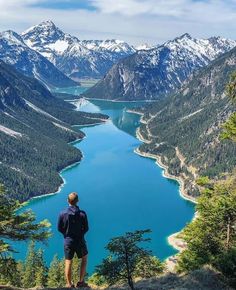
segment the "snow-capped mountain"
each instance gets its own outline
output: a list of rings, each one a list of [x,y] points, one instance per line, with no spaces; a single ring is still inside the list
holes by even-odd
[[[135,48],[124,41],[115,39],[110,39],[112,40],[107,39],[109,40],[83,40],[81,43],[86,47],[89,49],[100,52],[110,52],[119,55],[124,55],[124,56],[132,54],[136,52]]]
[[[21,36],[15,32],[11,30],[0,33],[0,57],[4,62],[12,65],[18,70],[22,73],[28,76],[34,77],[39,80],[46,85],[50,87],[59,86],[59,87],[66,86],[72,86],[77,84],[65,75],[54,66],[53,64],[40,54],[28,47],[24,42]]]
[[[189,34],[185,34],[170,41],[168,41],[162,45],[153,49],[147,51],[143,50],[139,51],[115,64],[102,80],[84,94],[86,97],[111,99],[130,100],[157,99],[179,88],[186,79],[197,69],[207,65],[216,58],[236,46],[236,41],[219,37],[214,37],[207,39],[198,39],[192,38]]]
[[[40,53],[55,65],[60,70],[72,78],[85,78],[89,77],[100,78],[110,69],[113,64],[123,57],[133,54],[136,50],[123,41],[115,40],[104,40],[106,41],[94,40],[82,41],[75,37],[65,33],[61,30],[51,21],[44,21],[38,25],[34,26],[22,33],[22,37],[28,46]]]
[[[137,46],[135,46],[135,50],[137,51],[144,50],[149,50],[154,48],[158,46],[159,45],[152,46],[146,43],[142,43],[144,44],[141,44]]]

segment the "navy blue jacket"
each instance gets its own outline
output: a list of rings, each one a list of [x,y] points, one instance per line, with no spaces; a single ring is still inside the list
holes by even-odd
[[[84,211],[80,210],[78,206],[69,206],[69,207],[60,213],[58,220],[58,231],[62,233],[64,237],[65,240],[72,241],[80,241],[84,239],[84,235],[88,230],[88,222],[86,213]]]

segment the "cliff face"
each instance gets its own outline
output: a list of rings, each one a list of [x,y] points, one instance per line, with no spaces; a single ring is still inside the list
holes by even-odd
[[[234,142],[220,140],[220,134],[223,124],[235,108],[225,94],[225,88],[232,72],[236,71],[236,48],[216,60],[196,74],[192,76],[179,93],[169,97],[164,101],[155,103],[143,111],[142,123],[137,134],[146,142],[138,149],[143,153],[158,156],[163,164],[168,166],[168,172],[173,175],[179,177],[185,181],[185,191],[194,195],[198,194],[194,181],[200,176],[208,176],[211,178],[217,178],[223,173],[231,171],[236,166],[236,146]]]

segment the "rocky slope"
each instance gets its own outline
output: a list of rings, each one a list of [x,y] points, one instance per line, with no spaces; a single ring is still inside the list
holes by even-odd
[[[0,184],[4,184],[8,190],[10,195],[22,201],[26,200],[31,197],[56,191],[62,180],[57,173],[65,167],[80,160],[82,155],[80,151],[67,143],[84,137],[84,133],[79,130],[72,129],[70,125],[83,124],[91,124],[104,121],[107,117],[100,114],[91,114],[74,111],[75,107],[69,103],[55,97],[42,85],[35,79],[26,77],[19,73],[12,67],[0,61],[0,150],[1,154],[0,165]]]
[[[168,167],[168,173],[181,179],[185,184],[184,189],[185,193],[196,196],[198,193],[195,181],[199,176],[208,176],[211,178],[217,178],[233,169],[236,165],[236,144],[230,141],[221,141],[219,136],[222,129],[222,125],[236,108],[230,101],[225,94],[225,88],[232,72],[236,71],[236,47],[234,49],[218,58],[205,68],[194,74],[182,89],[176,94],[168,97],[164,100],[154,103],[147,108],[143,110],[142,124],[138,132],[138,136],[145,142],[139,149],[141,154],[148,156],[158,156],[158,161]]]
[[[75,79],[80,78],[101,78],[111,67],[118,60],[135,52],[134,48],[123,41],[115,40],[107,40],[103,41],[99,40],[88,40],[82,41],[75,37],[65,33],[61,30],[51,21],[45,21],[33,27],[22,33],[22,36],[27,45],[41,54],[54,64],[60,70],[67,75]]]
[[[33,77],[37,79],[44,84],[49,87],[63,87],[76,85],[76,83],[65,75],[60,71],[49,61],[40,54],[33,50],[28,47],[24,42],[21,36],[13,31],[6,31],[1,33],[0,34],[0,59],[7,63],[12,65],[19,71],[25,75]]]
[[[187,34],[181,36],[160,46],[149,50],[142,50],[130,56],[123,59],[113,66],[102,80],[84,94],[85,97],[92,98],[120,100],[149,100],[158,99],[172,92],[176,91],[191,74],[195,70],[205,66],[220,55],[228,51],[236,46],[236,41],[231,40],[218,37],[214,37],[207,39],[196,39]]]

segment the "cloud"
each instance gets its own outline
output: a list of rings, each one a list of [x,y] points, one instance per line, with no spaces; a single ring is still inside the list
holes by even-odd
[[[222,19],[226,20],[225,19],[230,16],[230,20],[234,16],[236,16],[236,1],[214,0],[209,1],[191,0],[124,0],[115,1],[113,0],[91,0],[94,6],[98,8],[102,13],[118,13],[122,15],[132,16],[143,15],[152,15],[166,17],[173,17],[175,18],[192,20],[192,21],[201,19],[205,21],[218,21]],[[217,18],[211,18],[212,15],[217,16]]]
[[[0,0],[0,13],[1,25],[0,30],[11,29],[20,32],[44,20],[51,19],[60,27],[65,31],[75,35],[82,39],[92,39],[119,38],[134,44],[146,42],[153,44],[161,43],[186,32],[188,32],[195,37],[207,37],[219,35],[235,39],[236,21],[236,0],[167,0],[87,0],[87,5],[79,6],[75,9],[62,9],[54,5],[49,7],[47,2],[53,2],[48,0]],[[61,3],[77,1],[77,3],[86,1],[74,0],[55,0]],[[92,6],[94,9],[85,8]]]

